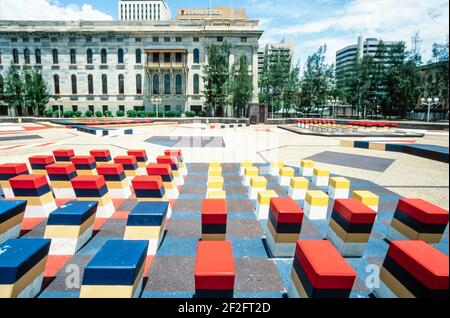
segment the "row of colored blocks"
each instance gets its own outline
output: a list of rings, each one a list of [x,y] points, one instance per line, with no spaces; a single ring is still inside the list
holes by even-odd
[[[221,163],[217,162],[211,162],[208,168],[207,191],[207,198],[214,199],[226,199],[226,193],[224,190],[224,179],[222,175],[222,168]]]
[[[380,271],[380,286],[373,289],[373,294],[379,297],[394,298],[448,297],[449,281],[448,257],[425,242],[420,241],[392,241]],[[149,242],[140,240],[108,240],[85,267],[80,293],[81,298],[127,298],[138,297],[142,291],[145,263]],[[299,240],[295,242],[294,258],[287,295],[292,298],[348,298],[356,281],[357,273],[327,240],[314,241]],[[51,243],[49,239],[29,238],[10,240],[0,245],[0,298],[23,297],[35,297],[40,291],[42,284],[46,262]],[[196,261],[193,269],[196,298],[217,297],[224,298],[233,296],[236,283],[236,272],[231,242],[225,241],[202,241],[198,243]]]

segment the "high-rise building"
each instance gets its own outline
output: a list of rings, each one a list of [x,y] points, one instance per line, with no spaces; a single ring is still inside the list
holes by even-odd
[[[118,14],[119,20],[124,21],[171,21],[171,11],[167,4],[162,0],[120,0],[118,6]]]
[[[276,61],[274,60],[278,54],[281,54],[282,60],[285,64],[287,72],[292,68],[293,64],[294,50],[294,46],[292,40],[284,39],[277,43],[267,43],[264,49],[260,48],[258,54],[259,62],[259,74],[261,75],[265,70],[269,69],[271,65]]]

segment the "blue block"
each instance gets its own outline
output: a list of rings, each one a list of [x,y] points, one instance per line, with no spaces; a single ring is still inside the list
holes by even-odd
[[[160,226],[163,222],[166,217],[168,210],[169,206],[169,202],[139,202],[136,206],[131,212],[128,217],[127,226]]]
[[[16,216],[25,211],[26,205],[27,205],[27,201],[18,201],[0,200],[0,224]]]
[[[35,197],[39,197],[50,192],[51,192],[50,186],[46,184],[38,188],[13,188],[13,192],[16,197],[20,197],[22,196],[26,197],[28,196]]]
[[[162,188],[158,190],[146,189],[134,189],[135,194],[137,198],[163,198],[165,193],[165,188]]]
[[[398,144],[388,143],[385,145],[385,149],[386,151],[397,152],[403,152],[403,147],[404,149],[405,144]]]
[[[369,142],[367,141],[356,141],[354,142],[354,146],[355,148],[359,148],[368,149],[369,147]]]
[[[97,209],[98,202],[94,201],[71,201],[62,206],[50,214],[48,220],[47,225],[64,225],[77,226],[81,225],[93,215],[94,215]]]
[[[22,238],[20,239],[12,239],[0,244],[0,284],[13,284],[17,281],[44,258],[48,255],[51,241],[50,239],[35,238]]]
[[[84,197],[88,198],[95,197],[102,197],[106,194],[108,193],[108,189],[106,185],[105,185],[98,189],[74,189],[74,191],[77,197]]]
[[[138,240],[134,241],[128,240],[108,240],[89,263],[84,270],[83,285],[112,285],[129,286],[133,285],[146,258],[148,246],[148,241]]]

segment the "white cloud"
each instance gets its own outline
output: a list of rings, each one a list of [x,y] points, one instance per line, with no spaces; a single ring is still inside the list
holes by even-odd
[[[0,19],[5,20],[112,20],[112,17],[94,8],[88,4],[84,4],[80,7],[73,4],[67,5],[63,5],[57,1],[53,0],[0,0]]]

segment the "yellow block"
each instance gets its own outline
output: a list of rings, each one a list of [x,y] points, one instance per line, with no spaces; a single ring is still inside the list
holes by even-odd
[[[76,170],[78,176],[85,176],[94,175],[98,175],[96,169],[92,169],[94,170]]]
[[[212,168],[221,168],[221,163],[215,161],[211,161],[213,162],[210,162],[209,167]]]
[[[175,185],[174,181],[170,181],[172,182],[163,182],[163,183],[165,190],[170,190],[176,188],[176,183]]]
[[[108,189],[121,189],[125,188],[129,186],[129,185],[125,178],[124,180],[120,181],[108,181],[106,182]]]
[[[296,243],[299,238],[300,234],[301,233],[277,233],[273,226],[271,221],[269,220],[268,219],[267,225],[270,232],[275,243]]]
[[[293,168],[289,167],[282,167],[284,168],[280,168],[279,172],[280,176],[285,177],[294,177],[295,173],[295,170]]]
[[[317,191],[307,191],[306,196],[306,202],[308,202],[310,206],[324,206],[328,205],[328,201],[329,199],[327,195],[324,192],[315,190]]]
[[[208,188],[221,189],[222,189],[224,185],[224,181],[223,177],[222,177],[213,176],[208,179]]]
[[[354,147],[354,141],[352,140],[340,140],[340,146],[347,147]]]
[[[47,175],[47,171],[45,169],[43,170],[36,169],[32,171],[33,174],[38,175]]]
[[[208,171],[208,175],[209,177],[214,176],[221,176],[222,174],[222,168],[220,167],[210,167]]]
[[[77,200],[80,201],[96,201],[98,202],[98,206],[103,206],[107,205],[111,202],[111,198],[109,192],[104,195],[105,196],[99,197],[77,197]]]
[[[381,143],[369,143],[369,148],[370,150],[374,150],[385,151],[386,145],[387,144]]]
[[[124,170],[126,176],[128,177],[137,176],[137,169],[135,170]]]
[[[345,243],[358,243],[362,244],[368,242],[370,237],[370,233],[348,233],[336,222],[332,219],[331,218],[329,225],[329,226],[341,240]]]
[[[330,180],[330,186],[331,186],[336,189],[346,189],[350,188],[350,181],[347,179],[343,177],[332,177]]]
[[[95,214],[83,223],[83,224],[78,226],[68,225],[47,225],[45,231],[44,238],[77,238],[81,236],[89,227],[93,226],[95,219]]]
[[[0,298],[15,298],[42,273],[44,272],[45,267],[47,259],[47,255],[44,258],[25,274],[17,281],[13,284],[4,285],[0,285]]]
[[[315,164],[315,162],[311,160],[302,160],[301,163],[301,167],[306,168],[314,168]]]
[[[263,190],[258,192],[258,203],[261,205],[269,205],[270,203],[271,198],[274,198],[278,197],[277,193],[273,190]]]
[[[139,272],[133,285],[128,286],[98,285],[82,285],[80,292],[80,298],[132,298],[137,288],[142,277],[144,272],[145,264],[142,264],[141,268]]]
[[[0,223],[0,234],[4,233],[8,230],[12,228],[17,225],[22,223],[24,216],[25,213],[23,212],[7,220],[2,223]]]
[[[226,234],[202,234],[202,241],[222,241],[226,240]]]
[[[54,188],[72,188],[72,185],[70,181],[51,181],[51,186]]]
[[[161,226],[126,226],[124,237],[124,239],[150,239],[159,238],[161,233],[161,230],[164,228]]]
[[[314,168],[313,173],[316,176],[329,176],[329,170],[326,169]]]
[[[3,188],[11,188],[11,186],[8,180],[0,180],[0,186]]]
[[[39,206],[44,205],[55,200],[54,199],[52,192],[49,192],[39,197],[15,197],[16,200],[25,200],[27,201],[27,205],[32,206]]]
[[[240,167],[246,168],[249,167],[253,166],[253,163],[249,161],[243,161],[240,163]]]
[[[259,172],[259,169],[256,167],[255,167],[251,166],[253,167],[248,167],[244,169],[244,175],[248,177],[258,176]]]
[[[272,161],[270,164],[271,167],[276,168],[283,168],[284,166],[284,162],[282,161]]]
[[[368,206],[378,206],[379,202],[379,197],[373,193],[369,191],[353,191],[352,197],[358,200],[364,204]]]
[[[309,185],[309,180],[303,177],[292,177],[290,181],[290,187],[294,189],[307,189]]]
[[[383,267],[382,266],[380,273],[380,278],[384,283],[397,297],[402,298],[415,298],[415,296],[400,282],[387,270]]]
[[[267,180],[265,177],[259,176],[255,176],[257,177],[251,177],[250,180],[250,186],[253,188],[267,188]]]
[[[207,198],[210,199],[226,199],[226,192],[224,191],[209,191],[207,195]]]

